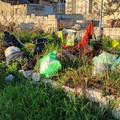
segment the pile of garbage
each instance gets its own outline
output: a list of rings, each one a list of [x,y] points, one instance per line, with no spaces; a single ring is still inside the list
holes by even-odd
[[[21,67],[21,70],[20,68],[19,73],[23,74],[26,78],[29,78],[34,80],[35,81],[39,81],[40,79],[40,77],[46,78],[50,78],[55,75],[58,71],[62,70],[63,66],[62,61],[62,56],[65,55],[64,57],[68,60],[68,62],[75,58],[78,58],[79,51],[78,54],[77,54],[67,49],[66,49],[58,51],[56,50],[51,51],[47,54],[46,55],[39,58],[39,71],[35,71],[34,68],[35,64],[32,63],[34,62],[27,63],[28,69],[22,69],[25,67]],[[23,44],[20,41],[15,35],[12,35],[8,32],[4,32],[4,41],[7,46],[6,50],[4,52],[6,65],[8,65],[15,61],[19,60],[21,58],[26,58],[29,62],[30,57],[32,59],[37,54],[41,54],[44,49],[46,49],[46,45],[49,44],[49,40],[48,37],[39,37],[34,40],[32,40],[28,43]],[[94,64],[92,74],[94,76],[104,76],[106,70],[112,71],[116,69],[120,64],[120,56],[118,55],[109,53],[104,51],[100,51],[101,45],[98,49],[96,45],[90,46],[88,45],[89,48],[92,48],[91,52],[92,50],[93,55],[88,56],[93,63]],[[70,31],[70,35],[66,38],[70,37],[71,41],[68,41],[67,43],[72,41],[73,44],[75,36],[74,38],[75,31]],[[114,41],[113,44],[113,48],[118,46],[119,43]],[[15,78],[11,75],[6,78],[8,80],[10,76],[10,80],[13,78]],[[30,69],[29,65],[33,65],[32,66]],[[83,56],[81,54],[81,60]],[[31,55],[31,51],[32,53],[32,58]],[[94,54],[94,52],[96,53],[98,54]],[[70,45],[72,46],[71,43]],[[96,52],[99,51],[98,53]],[[33,61],[35,62],[37,61]]]
[[[118,55],[112,54],[106,52],[102,52],[101,54],[93,58],[94,67],[93,70],[93,76],[100,76],[98,75],[102,76],[106,74],[105,73],[109,70],[111,70],[112,71],[117,69],[117,67],[120,63],[120,57]]]

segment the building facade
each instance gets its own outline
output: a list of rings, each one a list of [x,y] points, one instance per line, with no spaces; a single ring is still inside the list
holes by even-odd
[[[66,0],[65,11],[66,14],[84,14],[91,13],[92,0]]]
[[[65,11],[66,14],[82,14],[84,15],[86,19],[99,19],[99,18],[101,14],[101,0],[66,0]],[[107,20],[112,19],[119,19],[120,21],[120,0],[103,0],[102,10],[103,22],[104,24]]]

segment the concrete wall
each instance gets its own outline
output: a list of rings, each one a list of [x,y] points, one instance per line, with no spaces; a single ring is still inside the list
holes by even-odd
[[[41,6],[36,4],[28,4],[27,7],[27,15],[35,14],[37,16],[44,16],[45,14],[45,6]]]
[[[0,12],[3,13],[5,15],[11,15],[9,16],[14,15],[19,15],[17,14],[22,15],[26,15],[26,9],[27,5],[25,4],[12,5],[11,3],[8,3],[0,1]],[[2,12],[2,11],[3,11],[4,12]]]
[[[103,28],[103,35],[105,36],[109,36],[114,39],[120,39],[120,28]],[[99,28],[97,27],[95,27],[95,34],[97,38],[99,35]]]
[[[12,14],[11,8],[11,4],[9,3],[7,3],[0,1],[0,14],[1,14],[5,16],[11,14]]]
[[[19,15],[20,16],[23,18],[24,17],[27,15],[27,9],[25,8],[27,8],[26,4],[12,5],[9,3],[7,3],[0,1],[0,23],[7,24],[8,22],[13,20],[14,22],[14,17]]]
[[[120,39],[120,28],[103,28],[103,35],[105,36],[109,36],[114,39]],[[99,35],[99,28],[97,27],[95,27],[95,34],[97,38]]]
[[[49,33],[58,31],[57,30],[57,20],[54,15],[42,16],[35,16],[33,13],[31,16],[27,16],[25,20],[20,19],[18,22],[19,24],[21,29],[28,30],[32,29],[32,30],[37,28],[39,30],[43,30],[45,32],[49,32]]]
[[[103,32],[105,36],[109,36],[114,39],[120,39],[120,28],[105,28],[104,27]]]
[[[103,28],[103,36],[109,36],[113,39],[117,39],[120,40],[120,28]],[[96,27],[95,26],[94,31],[96,38],[98,38],[99,34],[99,29],[100,28]],[[82,39],[82,38],[84,35],[86,31],[86,29],[82,30],[81,30],[78,32],[81,39]],[[94,37],[93,38],[94,40]]]
[[[76,22],[76,20],[58,20],[58,24],[56,25],[58,25],[58,29],[66,28],[67,29],[71,29],[72,27]]]

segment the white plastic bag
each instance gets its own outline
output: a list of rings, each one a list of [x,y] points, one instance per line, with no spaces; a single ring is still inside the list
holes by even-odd
[[[5,51],[5,56],[7,57],[12,54],[17,52],[21,51],[19,48],[14,46],[12,46],[8,47]]]

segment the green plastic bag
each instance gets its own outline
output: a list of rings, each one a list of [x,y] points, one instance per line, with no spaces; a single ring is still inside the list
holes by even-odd
[[[61,69],[62,67],[59,60],[58,61],[56,57],[57,51],[53,51],[41,59],[40,60],[40,73],[43,77],[48,78],[49,78],[54,75],[54,73]]]
[[[116,70],[118,65],[120,65],[120,56],[114,63],[110,69],[112,70]]]
[[[114,63],[118,57],[118,55],[111,54],[106,52],[101,53],[100,55],[93,58],[94,67],[93,70],[93,74],[94,76],[98,75],[99,77],[99,75],[102,76],[104,75],[105,71],[111,67]]]
[[[97,57],[95,57],[93,58],[94,64],[99,64],[100,63],[107,64],[111,66],[113,64],[115,64],[113,63],[117,60],[118,56],[118,55],[111,54],[106,52],[104,52]]]

